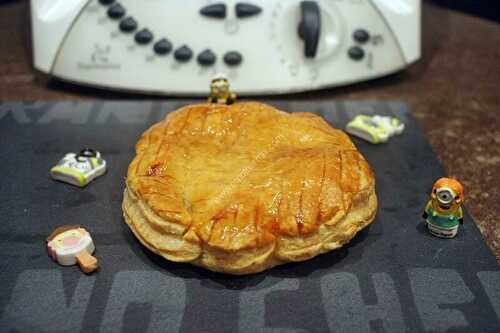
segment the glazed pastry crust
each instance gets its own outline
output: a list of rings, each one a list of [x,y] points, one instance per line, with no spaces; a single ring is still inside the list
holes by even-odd
[[[128,169],[123,204],[124,219],[137,238],[150,250],[172,261],[187,262],[215,271],[233,274],[245,274],[259,272],[282,263],[305,260],[342,246],[351,240],[355,234],[373,221],[377,206],[373,173],[365,160],[345,134],[332,128],[320,117],[310,113],[285,113],[263,103],[240,103],[229,106],[214,104],[190,105],[169,114],[166,119],[147,130],[136,144],[136,155]]]

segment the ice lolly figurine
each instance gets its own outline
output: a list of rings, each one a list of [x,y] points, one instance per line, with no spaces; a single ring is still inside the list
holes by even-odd
[[[53,179],[68,183],[80,187],[84,187],[93,180],[106,172],[106,162],[101,156],[100,152],[87,148],[86,148],[77,153],[67,153],[50,171],[51,176]]]
[[[229,105],[234,103],[236,100],[236,94],[231,92],[229,83],[226,77],[222,74],[217,74],[212,80],[210,86],[210,94],[208,98],[208,102],[211,103],[225,104]]]
[[[89,233],[83,228],[77,225],[67,225],[56,228],[47,239],[47,250],[50,257],[60,265],[67,266],[78,264],[81,270],[85,273],[90,273],[94,271],[98,268],[98,263],[96,258],[91,255],[96,250],[92,239]]]
[[[438,237],[447,238],[451,238],[455,237],[458,231],[459,224],[463,224],[463,211],[461,207],[464,200],[464,190],[462,185],[457,180],[450,178],[441,178],[434,183],[432,190],[430,199],[426,205],[423,217],[426,221],[429,232]]]

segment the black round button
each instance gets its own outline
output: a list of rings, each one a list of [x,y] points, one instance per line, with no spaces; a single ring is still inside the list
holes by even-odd
[[[363,59],[365,55],[365,53],[363,49],[359,47],[355,46],[353,47],[352,47],[348,50],[348,54],[350,58],[357,61]]]
[[[198,55],[197,60],[200,65],[204,66],[208,66],[213,65],[216,61],[216,56],[211,50],[207,49],[206,49]]]
[[[108,5],[112,4],[115,0],[99,0],[99,3],[103,5]]]
[[[169,54],[173,47],[170,41],[168,41],[165,37],[154,44],[154,52],[159,55],[164,55]]]
[[[360,43],[365,43],[370,39],[370,35],[369,32],[363,29],[357,29],[353,34],[353,36],[354,40]]]
[[[119,27],[121,31],[126,32],[132,32],[137,29],[138,24],[136,20],[131,17],[127,17],[121,21]]]
[[[153,38],[153,34],[147,29],[143,29],[141,30],[135,34],[135,41],[139,44],[143,45],[147,44],[151,42]]]
[[[243,59],[242,55],[239,52],[235,51],[229,51],[231,52],[227,52],[224,56],[224,61],[227,65],[231,66],[235,66],[240,65]]]
[[[110,7],[109,8],[107,12],[109,18],[110,17],[112,19],[118,19],[122,18],[125,14],[126,12],[124,7],[118,3],[116,4],[115,4]]]
[[[221,3],[218,3],[214,4],[208,5],[200,9],[200,14],[204,16],[213,18],[224,19],[226,16],[227,9],[225,4]]]
[[[184,45],[183,46],[177,49],[174,53],[174,55],[175,59],[181,62],[185,62],[189,61],[192,57],[193,56],[193,52],[188,46]]]
[[[262,8],[256,5],[248,3],[237,3],[235,7],[236,12],[236,16],[239,18],[244,18],[254,16],[259,14],[262,12]]]

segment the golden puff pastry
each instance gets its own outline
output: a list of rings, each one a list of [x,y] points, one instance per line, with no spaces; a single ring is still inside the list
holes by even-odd
[[[310,113],[285,113],[262,103],[239,103],[234,105],[204,104],[187,106],[169,114],[166,119],[148,129],[141,137],[136,146],[136,156],[129,166],[123,203],[124,218],[137,238],[149,249],[171,261],[191,263],[215,271],[233,274],[246,274],[258,272],[291,261],[302,261],[340,247],[350,241],[355,234],[373,221],[377,206],[373,173],[368,164],[345,133],[332,128],[320,117]]]

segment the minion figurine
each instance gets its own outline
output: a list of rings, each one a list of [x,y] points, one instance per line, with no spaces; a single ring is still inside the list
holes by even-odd
[[[208,102],[211,103],[225,104],[228,105],[233,104],[236,100],[236,94],[231,92],[229,83],[226,77],[222,74],[217,74],[212,80],[210,86],[210,94],[208,98]]]
[[[426,220],[428,229],[430,233],[438,237],[445,238],[452,238],[456,236],[458,230],[459,224],[463,224],[463,211],[461,207],[464,200],[464,190],[462,185],[457,180],[449,178],[441,178],[435,182],[432,189],[431,197],[426,206],[422,217]]]

